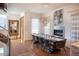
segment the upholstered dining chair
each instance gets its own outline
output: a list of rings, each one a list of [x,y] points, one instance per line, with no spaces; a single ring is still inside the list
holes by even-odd
[[[54,44],[55,48],[53,49],[62,49],[63,48],[65,52],[65,53],[67,56],[65,48],[66,40],[67,39],[62,39],[64,40],[58,41]]]

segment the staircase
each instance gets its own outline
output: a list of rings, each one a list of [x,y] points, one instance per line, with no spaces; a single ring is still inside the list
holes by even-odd
[[[1,42],[7,45],[8,49],[8,55],[10,55],[10,40],[8,32],[9,31],[4,28],[0,26],[0,28],[2,28],[0,31],[0,42]]]

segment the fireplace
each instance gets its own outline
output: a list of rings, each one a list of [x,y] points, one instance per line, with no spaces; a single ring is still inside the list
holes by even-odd
[[[61,37],[63,37],[63,30],[59,30],[55,29],[54,32],[54,36]]]

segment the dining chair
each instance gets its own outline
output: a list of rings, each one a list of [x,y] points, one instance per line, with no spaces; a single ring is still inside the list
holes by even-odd
[[[65,48],[66,40],[67,39],[64,39],[60,41],[56,41],[56,43],[54,45],[54,49],[57,49],[55,50],[59,49],[63,49],[66,55],[67,55]]]

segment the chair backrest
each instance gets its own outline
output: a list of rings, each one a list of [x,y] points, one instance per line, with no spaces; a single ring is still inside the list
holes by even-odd
[[[39,43],[42,44],[44,43],[44,38],[40,37],[39,38]]]
[[[44,40],[44,44],[45,46],[49,46],[49,40]]]
[[[57,41],[56,44],[56,48],[64,48],[65,47],[66,39],[65,39],[61,41]]]
[[[39,37],[37,35],[35,39],[37,40],[35,41],[39,41]]]

